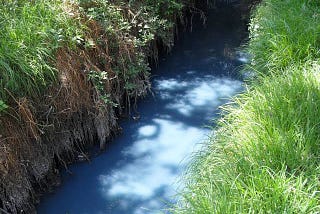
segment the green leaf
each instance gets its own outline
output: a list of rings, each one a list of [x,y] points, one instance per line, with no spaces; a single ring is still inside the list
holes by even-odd
[[[2,100],[0,100],[0,112],[2,112],[6,110],[9,106],[5,104],[6,103]]]

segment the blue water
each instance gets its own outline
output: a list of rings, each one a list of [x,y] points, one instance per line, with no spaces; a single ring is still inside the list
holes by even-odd
[[[171,54],[160,60],[159,68],[152,71],[153,95],[149,96],[138,104],[138,109],[141,118],[137,121],[131,120],[121,123],[124,133],[108,146],[107,151],[95,158],[89,163],[77,163],[70,167],[72,174],[64,173],[62,186],[57,188],[55,192],[45,196],[38,207],[38,213],[49,214],[67,213],[72,214],[100,214],[104,213],[123,214],[158,213],[172,203],[174,196],[179,185],[177,181],[192,152],[197,151],[210,132],[206,125],[212,125],[211,120],[217,116],[219,106],[227,102],[230,97],[240,92],[243,88],[236,69],[246,59],[232,49],[240,45],[239,24],[240,17],[232,10],[227,10],[222,13],[212,12],[208,19],[207,28],[203,28],[199,23],[195,23],[194,33],[184,33]]]

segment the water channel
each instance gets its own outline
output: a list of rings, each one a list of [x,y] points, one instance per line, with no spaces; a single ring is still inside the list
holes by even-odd
[[[212,125],[212,119],[219,115],[218,107],[227,102],[229,98],[243,90],[241,79],[238,73],[238,68],[245,59],[235,48],[239,47],[244,29],[241,25],[241,18],[236,9],[228,8],[209,12],[206,29],[199,23],[195,21],[192,33],[181,33],[180,38],[171,54],[160,60],[159,67],[152,71],[153,96],[150,95],[139,103],[138,108],[141,117],[138,121],[132,120],[122,122],[124,133],[115,139],[108,147],[106,152],[96,157],[89,163],[85,162],[72,165],[69,169],[73,174],[64,173],[61,186],[54,192],[43,197],[38,208],[38,214],[103,214],[107,213],[116,214],[131,214],[160,213],[173,202],[173,198],[180,183],[177,182],[180,175],[191,154],[198,149],[206,139],[211,130],[206,125]]]

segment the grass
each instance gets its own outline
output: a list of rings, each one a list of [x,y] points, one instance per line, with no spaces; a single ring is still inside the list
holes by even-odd
[[[44,95],[48,86],[56,83],[58,73],[55,67],[56,53],[59,48],[71,48],[90,49],[98,45],[102,47],[106,46],[109,51],[112,70],[116,72],[122,80],[127,94],[133,93],[137,87],[136,78],[143,74],[147,75],[149,70],[147,59],[152,41],[157,38],[162,39],[164,44],[171,46],[173,42],[172,30],[175,19],[174,14],[181,14],[183,3],[178,0],[163,0],[153,5],[151,1],[141,1],[137,0],[128,2],[120,1],[86,0],[71,1],[67,0],[38,0],[34,1],[24,0],[0,1],[0,30],[0,113],[10,106],[14,106],[14,99],[21,97],[27,97],[33,99]],[[85,38],[91,33],[88,33],[92,20],[99,23],[105,33],[100,40],[94,41],[90,38]],[[107,37],[107,45],[102,40],[103,36]],[[100,71],[89,71],[96,72],[98,77]],[[105,93],[100,91],[101,95]]]
[[[79,24],[72,19],[63,9],[64,4],[63,1],[43,0],[32,1],[22,0],[17,1],[9,0],[0,2],[0,25],[1,29],[0,36],[0,100],[6,102],[10,96],[8,92],[14,96],[23,96],[34,97],[39,96],[41,91],[56,79],[56,72],[53,64],[54,60],[55,52],[60,46],[67,46],[74,43],[75,39],[81,36],[82,30]]]
[[[302,63],[320,57],[320,25],[319,4],[317,1],[307,0],[294,0],[290,1],[286,0],[282,1],[276,0],[268,0],[263,2],[253,14],[253,18],[251,19],[250,32],[251,32],[250,41],[247,51],[252,54],[254,67],[260,72],[265,72],[280,70],[293,63],[295,64],[300,62]]]
[[[319,33],[320,21],[320,4],[314,1],[291,0],[293,1],[264,0],[253,14],[250,31],[251,35],[247,49],[253,55],[253,60],[250,66],[256,73],[256,79],[248,88],[247,92],[233,99],[233,102],[223,107],[223,116],[218,122],[218,126],[204,149],[196,155],[183,180],[187,185],[180,195],[179,203],[171,212],[176,213],[304,213],[320,213],[319,195],[320,155],[320,133],[319,124],[320,110],[320,68],[319,53],[320,37]]]

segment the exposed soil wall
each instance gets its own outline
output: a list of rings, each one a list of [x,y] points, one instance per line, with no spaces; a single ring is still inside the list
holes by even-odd
[[[106,104],[99,99],[99,94],[86,74],[86,70],[93,68],[97,70],[105,70],[109,69],[100,64],[100,60],[108,60],[108,53],[100,47],[93,51],[61,49],[57,52],[56,65],[59,75],[59,82],[51,87],[46,95],[36,100],[32,100],[25,98],[20,98],[16,101],[15,108],[7,115],[0,118],[2,127],[1,140],[1,179],[0,196],[3,210],[12,213],[30,213],[35,211],[33,205],[37,199],[37,193],[44,191],[57,183],[59,176],[58,165],[62,164],[66,166],[70,162],[74,160],[80,155],[85,156],[83,152],[89,146],[99,141],[101,149],[109,139],[116,135],[119,129],[117,119],[121,109],[116,110],[113,104]],[[113,100],[117,101],[117,105],[124,107],[127,96],[123,88],[123,82],[115,76],[104,83],[105,90],[113,96]],[[146,92],[148,81],[147,76],[141,75],[136,79],[141,82],[140,95]],[[113,75],[110,69],[108,74]]]

